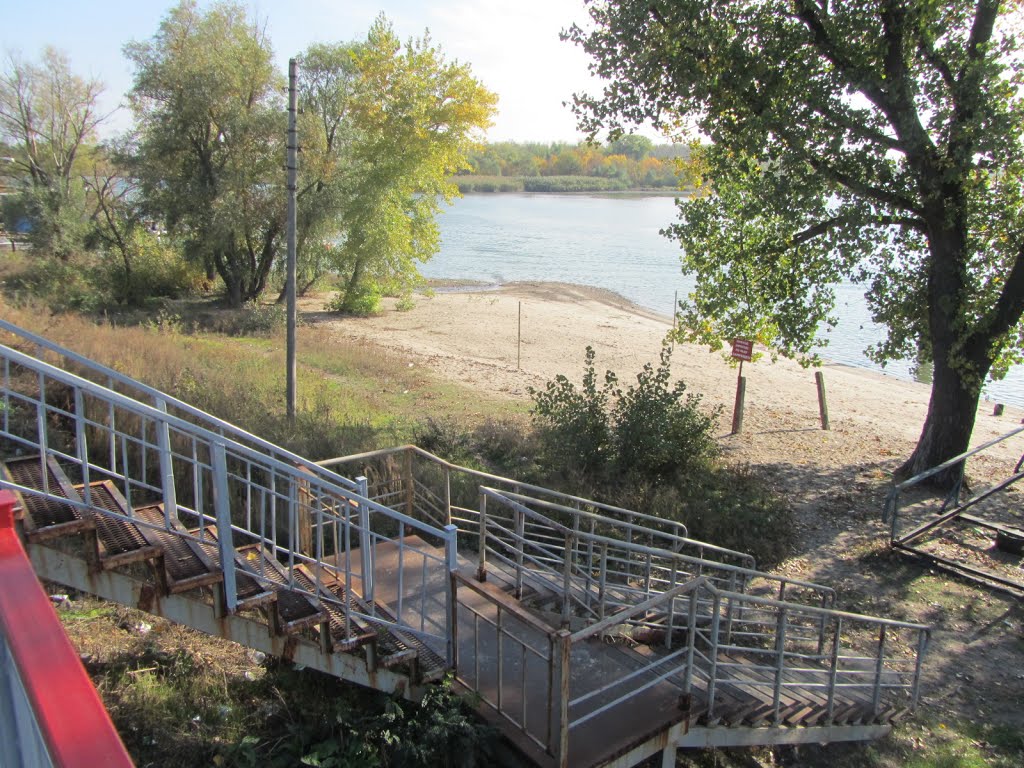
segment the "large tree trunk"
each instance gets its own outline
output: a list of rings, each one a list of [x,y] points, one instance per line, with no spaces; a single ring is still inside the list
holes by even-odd
[[[913,453],[896,473],[901,476],[909,478],[934,467],[966,451],[968,447],[977,413],[980,391],[966,382],[962,374],[950,368],[946,361],[936,361],[928,411],[921,436]],[[929,480],[927,484],[943,489],[951,489],[960,478],[962,463],[940,473]],[[987,374],[988,365],[982,374]]]

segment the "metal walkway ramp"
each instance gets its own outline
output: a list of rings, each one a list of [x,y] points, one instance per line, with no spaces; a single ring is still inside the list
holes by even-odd
[[[0,326],[60,365],[1,346],[0,450],[5,458],[0,485],[20,494],[20,527],[39,576],[140,609],[384,692],[416,698],[426,686],[450,673],[483,714],[539,766],[630,766],[660,751],[667,766],[679,747],[861,740],[883,735],[917,700],[927,627],[840,612],[829,588],[759,572],[749,556],[687,538],[685,526],[451,465],[411,446],[328,462],[325,468],[0,320]]]

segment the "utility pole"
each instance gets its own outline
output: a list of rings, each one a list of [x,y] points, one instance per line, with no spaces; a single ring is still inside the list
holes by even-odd
[[[296,58],[291,58],[289,62],[287,151],[287,189],[288,193],[287,214],[287,274],[286,278],[287,308],[287,382],[286,386],[287,414],[289,424],[294,424],[296,413],[296,373],[296,326],[297,320],[296,287],[297,172],[298,168],[297,101],[297,82],[298,66]]]

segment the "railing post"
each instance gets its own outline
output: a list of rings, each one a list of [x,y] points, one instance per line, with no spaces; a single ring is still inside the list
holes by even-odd
[[[717,684],[717,674],[720,613],[720,597],[717,592],[713,595],[710,651],[711,665],[709,672],[708,693],[708,704],[707,719],[709,724],[714,723],[714,716],[715,692]]]
[[[699,586],[694,586],[689,597],[688,622],[688,644],[686,669],[684,677],[684,694],[690,694],[692,686],[692,677],[694,654],[696,642],[696,623],[697,605]]]
[[[451,491],[451,474],[450,469],[446,466],[444,469],[444,488],[445,522],[446,526],[452,524]]]
[[[882,679],[884,671],[884,657],[886,640],[887,626],[882,624],[879,631],[878,654],[876,662],[875,678],[873,695],[872,710],[874,715],[877,715],[880,709],[882,690]]]
[[[84,503],[91,506],[91,477],[89,457],[84,396],[81,389],[75,388],[76,448],[82,474],[82,495]]]
[[[566,629],[558,630],[556,645],[558,649],[558,677],[559,685],[557,743],[556,760],[559,768],[569,768],[569,756],[568,752],[570,731],[569,722],[569,708],[571,672],[570,666],[571,652],[571,633]]]
[[[565,534],[565,549],[563,565],[563,594],[561,616],[561,623],[563,628],[568,628],[570,621],[570,604],[572,569],[571,551],[574,545],[574,536],[570,533]]]
[[[777,621],[776,650],[777,655],[773,695],[773,721],[776,726],[780,721],[781,690],[785,666],[785,646],[788,622],[788,615],[786,607],[780,607]]]
[[[479,522],[478,565],[477,572],[477,580],[481,582],[485,582],[487,578],[486,551],[487,521],[487,496],[481,491],[479,495],[479,505],[480,509]]]
[[[522,599],[523,589],[524,557],[525,543],[525,516],[522,510],[518,506],[513,509],[514,519],[514,527],[516,539],[516,562],[515,585],[514,596],[518,599]]]
[[[166,420],[161,420],[155,424],[159,454],[159,461],[164,510],[165,526],[170,530],[172,517],[177,520],[177,508],[175,482],[169,425]],[[162,414],[167,414],[167,404],[163,398],[156,398],[155,406]]]
[[[406,501],[406,514],[410,517],[415,517],[415,489],[413,473],[413,452],[411,448],[406,450],[404,457],[404,471],[406,487],[405,489]]]
[[[599,599],[598,614],[599,620],[605,618],[605,603],[607,580],[608,546],[608,542],[603,542],[601,545],[599,581]]]
[[[911,709],[916,709],[919,699],[920,679],[924,653],[925,654],[929,638],[928,631],[918,629],[918,636],[917,654],[913,684]]]
[[[832,646],[827,694],[827,701],[826,726],[831,725],[833,721],[835,702],[835,688],[838,670],[838,664],[839,650],[841,642],[842,620],[840,615],[836,620]]]
[[[213,481],[213,499],[217,529],[218,546],[223,577],[223,586],[225,601],[225,613],[230,614],[234,613],[237,607],[237,596],[235,566],[235,558],[228,481],[228,474],[225,443],[214,441],[211,445]]]
[[[672,597],[669,601],[665,639],[665,645],[666,649],[671,650],[675,617],[675,607],[676,597]],[[670,583],[669,590],[675,590],[677,579],[677,562],[673,558],[670,579]]]
[[[375,614],[374,589],[373,539],[370,524],[370,510],[365,501],[368,496],[368,482],[366,476],[357,476],[355,480],[360,498],[358,502],[359,525],[362,589],[362,597],[369,607]]]
[[[457,543],[458,528],[452,524],[447,524],[445,528],[445,545],[448,589],[447,600],[446,623],[447,663],[450,669],[457,669],[457,586],[455,576],[458,570]]]

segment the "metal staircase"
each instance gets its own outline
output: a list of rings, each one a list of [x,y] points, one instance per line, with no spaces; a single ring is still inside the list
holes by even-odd
[[[0,444],[5,461],[0,485],[19,493],[22,534],[38,576],[141,609],[385,692],[416,698],[426,685],[450,673],[482,713],[539,766],[629,766],[659,752],[669,766],[678,747],[835,741],[876,738],[916,702],[928,627],[841,612],[829,588],[760,572],[749,556],[688,538],[683,525],[452,465],[412,446],[315,464],[23,330],[0,321],[36,357],[1,345]]]

